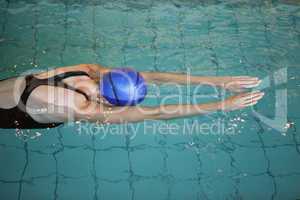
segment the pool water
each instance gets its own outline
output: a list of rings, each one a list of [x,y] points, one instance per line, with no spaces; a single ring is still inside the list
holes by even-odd
[[[199,1],[193,0],[183,1],[173,0],[167,1],[147,0],[143,1],[125,0],[104,1],[100,0],[83,1],[75,0],[66,1],[58,0],[28,1],[0,0],[0,77],[4,78],[21,74],[34,70],[45,70],[52,67],[73,65],[83,63],[99,63],[110,67],[129,66],[141,71],[155,71],[190,72],[194,75],[211,76],[234,75],[248,75],[260,77],[263,81],[261,88],[267,94],[255,107],[229,113],[214,113],[210,115],[163,121],[148,121],[144,123],[106,126],[99,130],[95,124],[80,124],[72,123],[49,130],[0,130],[0,199],[158,199],[217,199],[300,199],[300,110],[299,106],[300,96],[300,2],[295,0],[251,1]],[[160,86],[159,93],[154,86],[149,88],[149,95],[144,105],[156,105],[162,102],[169,103],[182,102],[177,98],[164,98],[178,90],[172,86]],[[197,94],[197,102],[205,102],[222,98],[224,91],[203,86]],[[184,88],[180,94],[184,102],[189,102],[192,93],[192,89]],[[217,127],[221,131],[197,129],[201,124]]]

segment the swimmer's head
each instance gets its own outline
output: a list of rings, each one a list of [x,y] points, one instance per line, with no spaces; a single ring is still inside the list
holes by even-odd
[[[147,87],[146,83],[144,79],[140,74],[140,73],[130,68],[116,68],[105,74],[103,76],[100,82],[100,93],[110,104],[118,106],[132,106],[137,104],[143,101],[147,93]]]

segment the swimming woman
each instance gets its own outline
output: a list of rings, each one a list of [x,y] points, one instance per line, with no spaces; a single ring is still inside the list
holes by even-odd
[[[108,123],[136,122],[148,119],[167,119],[204,114],[220,110],[230,111],[243,108],[254,105],[265,95],[260,91],[255,92],[241,93],[230,97],[222,101],[200,104],[159,105],[155,107],[147,106],[114,106],[108,103],[99,93],[99,82],[104,74],[108,73],[111,69],[95,64],[80,64],[80,65],[58,68],[45,72],[18,77],[9,78],[0,81],[0,113],[1,117],[0,124],[0,128],[24,128],[26,129],[55,127],[69,121],[82,120],[93,122]],[[246,76],[226,77],[213,77],[191,76],[184,74],[151,72],[139,72],[147,83],[157,83],[170,82],[180,84],[185,84],[188,77],[191,84],[206,84],[230,90],[236,92],[240,92],[245,89],[257,87],[260,82],[259,78]]]

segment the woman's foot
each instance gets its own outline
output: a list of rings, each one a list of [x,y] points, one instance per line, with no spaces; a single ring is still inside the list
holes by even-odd
[[[226,100],[222,102],[221,107],[222,107],[221,109],[225,111],[228,111],[240,109],[251,106],[255,105],[264,95],[264,93],[259,91],[257,91],[255,92],[243,93],[238,95],[227,98]]]

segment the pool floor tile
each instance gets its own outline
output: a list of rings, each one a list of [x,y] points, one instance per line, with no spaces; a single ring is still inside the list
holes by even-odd
[[[97,177],[109,180],[123,180],[128,178],[129,176],[129,169],[128,152],[123,149],[109,149],[111,150],[103,151],[97,151],[96,155],[95,166]]]
[[[22,174],[26,160],[26,154],[24,150],[19,148],[12,147],[8,148],[0,147],[0,164],[1,162],[0,169],[0,178],[1,180],[14,181],[19,180]],[[5,166],[9,166],[10,167],[5,167]]]
[[[153,176],[157,176],[161,174],[163,170],[163,155],[160,151],[159,149],[149,149],[145,150],[141,149],[143,150],[137,150],[133,151],[130,155],[130,159],[132,166],[132,170],[134,174],[149,177]],[[152,164],[155,163],[155,165]]]
[[[167,156],[168,154],[167,160],[168,172],[178,179],[192,179],[197,177],[199,166],[199,162],[197,159],[196,153],[190,150],[178,151],[173,150],[171,151],[167,151]],[[187,164],[180,164],[180,165],[177,163],[189,163]]]

